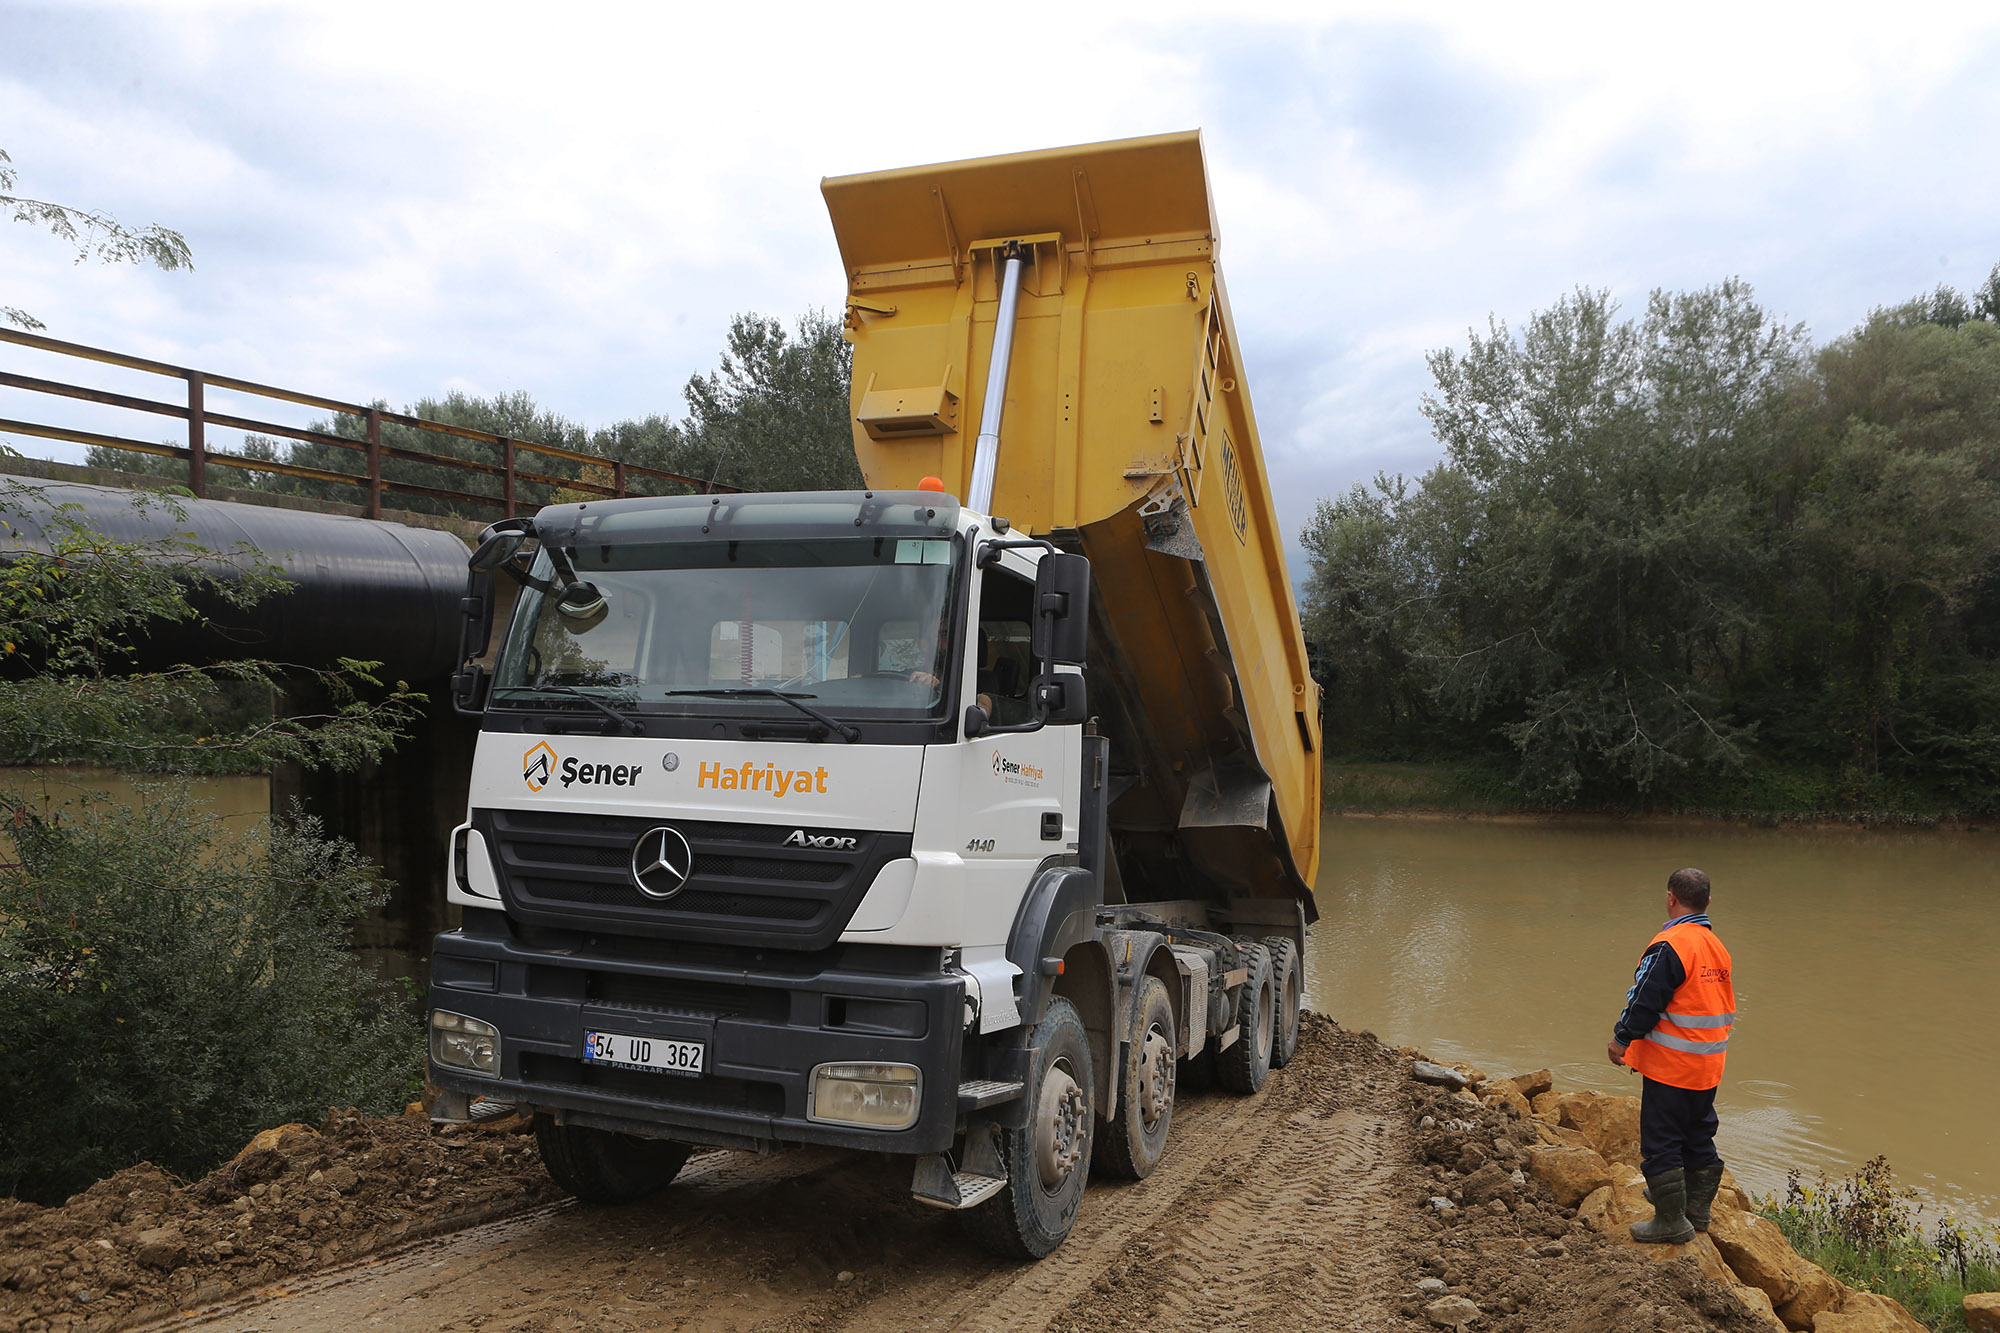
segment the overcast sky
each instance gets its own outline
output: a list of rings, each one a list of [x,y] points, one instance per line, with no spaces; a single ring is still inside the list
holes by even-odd
[[[1946,284],[1976,287],[2000,254],[2000,6],[1250,5],[1057,6],[424,4],[94,6],[0,2],[0,146],[13,156],[20,192],[179,228],[195,251],[193,273],[76,266],[64,245],[27,225],[0,225],[0,301],[39,316],[53,336],[356,401],[521,390],[586,426],[682,408],[681,384],[714,365],[731,314],[839,306],[844,282],[817,185],[821,176],[1196,127],[1205,132],[1231,296],[1282,518],[1292,537],[1316,500],[1382,470],[1421,473],[1438,454],[1419,411],[1428,348],[1460,343],[1492,314],[1514,323],[1580,285],[1607,288],[1632,312],[1650,291],[1746,278],[1769,308],[1827,340],[1882,305]],[[0,389],[0,416],[48,417],[49,403]],[[0,345],[0,369],[47,374],[47,360]],[[101,427],[161,439],[173,430],[158,420]],[[74,459],[82,450],[15,438],[23,452]]]

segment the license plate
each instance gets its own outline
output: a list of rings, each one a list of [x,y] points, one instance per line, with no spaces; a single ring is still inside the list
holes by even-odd
[[[583,1058],[588,1062],[630,1068],[698,1076],[704,1071],[705,1043],[607,1032],[590,1031],[585,1034]]]

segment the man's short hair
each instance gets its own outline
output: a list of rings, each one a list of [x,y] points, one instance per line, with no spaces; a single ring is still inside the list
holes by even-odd
[[[1686,868],[1675,871],[1669,878],[1668,887],[1681,904],[1696,912],[1706,912],[1711,898],[1711,884],[1708,876],[1697,868]]]

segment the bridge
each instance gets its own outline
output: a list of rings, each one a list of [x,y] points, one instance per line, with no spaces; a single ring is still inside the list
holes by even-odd
[[[419,724],[390,760],[355,773],[310,772],[289,764],[270,774],[270,809],[282,812],[296,802],[372,860],[394,884],[390,900],[362,929],[356,945],[401,973],[427,952],[430,937],[446,926],[442,874],[450,831],[464,818],[475,727],[451,708],[446,679],[457,666],[459,599],[465,593],[467,544],[489,520],[531,511],[554,499],[738,490],[730,486],[543,443],[2,328],[9,361],[44,374],[0,367],[0,441],[10,436],[81,444],[133,455],[147,473],[82,467],[26,458],[0,458],[0,473],[20,477],[54,503],[75,505],[93,527],[116,540],[137,543],[189,531],[211,552],[251,545],[283,570],[292,591],[193,627],[157,626],[144,645],[144,667],[253,657],[324,669],[342,657],[381,661],[383,678],[401,680],[430,697]],[[222,443],[256,436],[306,443],[325,466],[305,465]],[[19,549],[47,545],[31,512],[2,501]],[[294,675],[277,707],[295,713],[321,710],[312,679]],[[176,514],[134,500],[134,488],[186,488]],[[144,425],[163,418],[184,424],[183,444],[140,439]],[[275,410],[326,414],[333,428],[269,419]],[[414,432],[423,449],[384,442],[385,426]],[[395,508],[406,495],[437,514]],[[280,491],[274,479],[304,484]]]

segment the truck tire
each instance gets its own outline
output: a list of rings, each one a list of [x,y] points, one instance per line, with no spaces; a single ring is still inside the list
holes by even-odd
[[[1276,1020],[1270,1064],[1273,1069],[1285,1068],[1296,1052],[1301,1020],[1303,964],[1294,941],[1286,937],[1269,937],[1262,942],[1272,958]]]
[[[622,1204],[642,1199],[668,1186],[692,1153],[689,1145],[671,1141],[636,1137],[583,1126],[559,1124],[545,1112],[534,1116],[534,1133],[546,1171],[559,1187],[580,1201],[597,1204]]]
[[[1259,1091],[1269,1072],[1276,1021],[1270,955],[1262,945],[1238,940],[1248,975],[1237,991],[1235,1018],[1239,1034],[1237,1040],[1217,1055],[1218,1075],[1224,1089],[1244,1095]]]
[[[1165,985],[1156,977],[1147,976],[1136,996],[1126,1038],[1129,1054],[1121,1082],[1119,1104],[1114,1121],[1100,1122],[1096,1164],[1103,1175],[1138,1181],[1151,1173],[1164,1154],[1170,1126],[1176,1083],[1176,1031],[1171,1001]]]
[[[1044,1017],[1029,1037],[1032,1077],[1026,1090],[1030,1120],[1025,1127],[999,1131],[999,1144],[1007,1185],[989,1200],[960,1214],[967,1234],[984,1249],[1006,1258],[1039,1259],[1056,1249],[1070,1233],[1087,1183],[1095,1122],[1091,1054],[1087,1034],[1072,1003],[1060,996],[1050,999]]]

